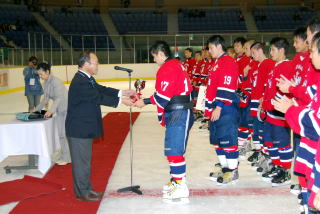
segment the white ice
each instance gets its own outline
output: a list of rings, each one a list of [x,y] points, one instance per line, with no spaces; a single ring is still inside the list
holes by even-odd
[[[143,109],[133,109],[133,111],[140,111],[141,113],[133,127],[133,146],[134,150],[133,163],[133,185],[140,185],[144,195],[140,196],[132,194],[115,194],[116,190],[130,185],[130,143],[128,135],[123,145],[108,183],[104,198],[100,205],[98,214],[135,213],[164,213],[168,214],[172,213],[187,214],[191,213],[204,214],[215,213],[220,214],[292,214],[299,213],[297,197],[289,193],[289,186],[279,187],[273,187],[265,182],[254,172],[246,161],[241,161],[239,171],[241,177],[238,184],[225,187],[221,187],[207,178],[216,160],[216,155],[213,148],[209,144],[209,134],[205,132],[199,132],[199,124],[194,124],[190,136],[186,154],[188,186],[192,193],[201,192],[195,196],[191,195],[189,205],[170,205],[162,203],[161,194],[162,186],[169,181],[169,168],[163,150],[164,128],[160,126],[157,120],[156,108],[150,105]],[[0,122],[6,122],[14,118],[14,113],[27,110],[27,101],[22,92],[18,92],[0,96]],[[43,177],[38,170],[12,170],[12,174],[6,174],[2,168],[7,165],[18,165],[27,163],[27,156],[11,156],[0,163],[0,182],[21,178],[26,174],[32,176]],[[122,89],[128,89],[128,82],[109,82],[102,84]],[[122,105],[118,108],[114,109],[107,107],[101,107],[104,114],[113,111],[129,111],[129,108]],[[153,93],[154,81],[147,81],[146,89],[142,93],[147,97]],[[17,203],[0,206],[0,213],[8,213]],[[250,192],[254,189],[256,193]]]

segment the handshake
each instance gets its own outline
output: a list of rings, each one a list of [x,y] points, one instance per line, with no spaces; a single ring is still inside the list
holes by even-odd
[[[142,95],[133,90],[123,90],[122,93],[121,103],[127,106],[139,107],[140,108],[144,107],[146,105],[143,101],[143,100],[140,96]]]
[[[122,102],[124,105],[137,107],[141,108],[145,106],[146,105],[141,97],[142,95],[141,90],[145,88],[145,81],[140,79],[137,79],[134,84],[134,86],[136,89],[136,91],[132,90],[124,90],[121,94],[125,97],[122,98]]]

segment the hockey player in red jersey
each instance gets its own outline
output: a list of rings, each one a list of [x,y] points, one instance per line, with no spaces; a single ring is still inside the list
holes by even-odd
[[[214,62],[214,58],[213,60],[210,54],[207,46],[203,51],[202,49],[202,58],[203,58],[201,70],[201,80],[200,78],[201,85],[206,86],[207,86],[208,82],[208,80],[209,72],[210,68]]]
[[[196,51],[195,54],[195,62],[192,73],[193,79],[192,77],[191,81],[193,88],[193,93],[192,91],[193,99],[195,104],[198,96],[199,90],[199,88],[201,84],[201,72],[202,60],[201,51]]]
[[[206,92],[205,115],[210,118],[210,143],[214,146],[220,163],[215,165],[213,172],[210,173],[210,179],[216,181],[220,184],[228,184],[236,182],[239,178],[238,169],[238,155],[239,157],[237,138],[237,126],[238,104],[239,100],[235,91],[237,87],[238,67],[233,58],[225,54],[226,48],[224,38],[218,35],[209,37],[208,41],[209,53],[216,59],[210,70],[208,86]]]
[[[301,62],[301,66],[304,70],[303,74],[301,79],[300,84],[292,83],[288,80],[283,77],[279,80],[279,87],[282,91],[287,92],[291,92],[293,95],[297,104],[300,106],[309,106],[315,90],[314,86],[318,85],[320,73],[314,66],[315,63],[312,63],[308,54],[307,57],[303,62],[306,62],[304,63]],[[308,197],[307,185],[310,180],[310,176],[312,169],[314,158],[318,143],[308,137],[302,136],[299,144],[298,145],[294,171],[297,176],[299,176],[299,183],[301,187],[301,191],[302,203],[306,212],[308,211],[308,205],[307,207]],[[312,39],[315,34],[320,31],[320,18],[315,18],[310,21],[307,27],[307,43],[311,44]],[[296,187],[291,187],[296,189]]]
[[[183,64],[188,74],[190,79],[194,78],[193,77],[193,73],[192,72],[194,68],[195,62],[196,62],[194,58],[192,57],[193,51],[191,48],[186,48],[184,51],[185,60],[184,61],[182,64]]]
[[[242,73],[245,67],[249,64],[250,60],[250,58],[249,57],[245,55],[245,51],[244,46],[247,40],[246,39],[242,37],[239,37],[235,39],[233,43],[233,46],[236,53],[237,54],[236,61],[238,63],[240,75]]]
[[[280,91],[276,85],[278,78],[282,75],[289,79],[293,78],[294,72],[291,62],[286,57],[286,53],[289,47],[288,41],[285,38],[279,37],[271,39],[270,54],[272,58],[276,62],[274,67],[269,74],[263,98],[262,108],[267,111],[267,118],[264,125],[264,142],[268,149],[270,157],[275,167],[261,176],[267,181],[271,181],[272,186],[276,186],[289,184],[291,181],[290,171],[293,152],[290,143],[290,130],[284,118],[284,114],[274,109],[272,100],[275,96],[282,97],[284,94]]]
[[[193,124],[193,115],[192,110],[193,104],[191,100],[191,95],[192,87],[187,72],[181,63],[175,59],[171,59],[171,54],[169,46],[165,41],[159,41],[152,45],[150,50],[155,62],[160,66],[156,76],[155,93],[149,98],[138,100],[134,105],[141,108],[148,104],[153,104],[157,106],[158,116],[161,125],[166,126],[165,137],[165,143],[164,153],[167,158],[170,167],[171,181],[163,187],[163,201],[170,203],[188,203],[189,191],[186,182],[186,163],[184,158],[188,137],[189,131]]]
[[[200,79],[198,85],[201,86],[207,86],[208,82],[209,71],[212,65],[213,65],[214,59],[213,60],[209,52],[209,49],[206,45],[206,47],[202,49],[202,56],[200,74]],[[203,124],[198,128],[202,131],[208,130],[209,128],[209,123],[208,125],[209,120],[207,117],[203,118],[203,115],[202,117],[198,117],[198,118],[203,119],[201,122]]]
[[[256,41],[252,40],[248,40],[244,45],[245,57],[249,58],[249,62],[244,68],[243,70],[239,70],[240,74],[238,80],[238,87],[237,92],[240,98],[239,113],[238,136],[239,155],[241,159],[245,159],[246,153],[251,150],[251,145],[248,141],[251,133],[253,133],[253,121],[251,116],[250,118],[250,109],[249,105],[251,98],[252,83],[250,77],[252,74],[253,70],[255,70],[258,64],[257,60],[252,59],[250,47]]]
[[[293,34],[293,39],[294,41],[293,46],[295,47],[296,53],[292,61],[295,71],[293,79],[291,80],[292,84],[297,87],[295,90],[293,87],[291,91],[294,97],[295,101],[298,105],[303,106],[308,105],[309,99],[305,99],[303,95],[303,99],[299,98],[299,94],[298,97],[295,92],[297,88],[299,87],[306,88],[311,82],[307,80],[308,73],[310,73],[310,66],[314,70],[311,62],[309,48],[308,44],[307,39],[306,27],[302,27],[295,30]],[[297,179],[300,183],[291,185],[291,192],[298,195],[301,194],[301,197],[305,200],[302,200],[302,210],[307,206],[307,202],[306,198],[307,190],[305,174],[306,166],[305,162],[299,157],[304,154],[307,145],[313,142],[309,139],[304,137],[301,138],[299,134],[294,133],[293,140],[293,144],[294,152],[298,152],[295,157],[294,175],[298,176]],[[302,148],[300,148],[300,140],[301,142]],[[285,93],[287,91],[281,90]],[[280,88],[280,90],[284,88]]]
[[[234,40],[233,45],[235,51],[237,55],[236,59],[234,60],[237,62],[239,70],[238,73],[238,83],[242,83],[244,76],[244,70],[246,66],[250,63],[250,57],[246,56],[244,46],[247,41],[244,37],[239,37]],[[240,149],[240,157],[243,159],[245,157],[245,153],[246,151],[243,146],[249,135],[249,128],[245,125],[242,127],[238,127],[238,143],[240,146],[239,151]],[[242,118],[241,117],[243,109],[242,108],[239,112],[239,118]],[[241,98],[240,101],[240,106],[245,105],[243,102]],[[240,119],[239,124],[243,125],[242,124]],[[240,92],[242,90],[238,89],[239,93]]]
[[[320,79],[320,73],[316,71],[313,65],[312,65],[309,52],[305,53],[306,54],[301,54],[303,58],[300,58],[300,62],[296,58],[295,62],[297,62],[296,67],[300,75],[295,74],[296,78],[296,82],[289,80],[284,77],[280,77],[278,85],[279,89],[284,93],[291,93],[295,98],[299,105],[308,105],[311,101],[309,96],[305,96],[307,87],[317,83]],[[312,19],[308,25],[306,30],[307,36],[307,44],[310,44],[314,35],[318,32],[318,29],[320,25],[320,19],[316,17],[316,18]]]
[[[320,104],[320,85],[319,82],[316,84],[308,87],[306,96],[308,96],[312,100],[310,104],[306,106],[304,105],[298,105],[291,100],[285,97],[281,98],[276,98],[274,101],[275,108],[284,113],[288,123],[295,133],[299,134],[313,143],[304,145],[303,141],[301,140],[299,149],[306,149],[304,155],[299,157],[301,162],[306,163],[307,167],[303,173],[306,178],[305,182],[309,190],[305,199],[309,199],[309,205],[313,208],[320,208],[319,204],[320,194],[319,190],[320,188],[320,170],[319,166],[320,160],[319,140],[320,132],[320,118],[319,114]],[[320,69],[320,33],[316,33],[311,44],[310,42],[312,63],[316,69]],[[305,213],[318,213],[313,211],[306,206]],[[311,192],[310,196],[307,195]]]
[[[295,70],[295,75],[294,73],[293,81],[296,86],[300,85],[302,86],[306,84],[306,79],[308,71],[308,67],[310,66],[311,62],[310,58],[310,54],[307,39],[307,35],[305,26],[300,28],[296,29],[293,34],[293,38],[294,42],[293,44],[294,48],[295,46],[296,54],[292,60],[293,65]],[[308,104],[298,99],[299,100],[295,100],[300,104],[301,101],[301,105]]]
[[[228,56],[233,57],[231,58],[236,58],[236,53],[233,47],[231,46],[227,48],[227,52],[226,52]]]
[[[260,106],[268,76],[274,66],[275,62],[271,59],[269,59],[265,56],[263,48],[264,48],[263,44],[259,42],[256,42],[251,45],[250,50],[251,48],[251,54],[254,60],[255,60],[259,63],[250,74],[249,78],[252,85],[252,89],[250,105],[250,115],[253,119],[253,134],[252,139],[254,147],[254,151],[252,155],[248,159],[249,162],[253,162],[254,166],[258,172],[262,172],[267,169],[268,165],[264,164],[263,168],[263,163],[261,159],[265,158],[265,161],[268,161],[267,150],[263,143],[263,122],[259,121],[257,117],[259,106]]]

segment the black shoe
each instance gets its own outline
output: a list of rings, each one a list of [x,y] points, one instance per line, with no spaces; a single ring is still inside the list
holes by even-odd
[[[289,170],[281,168],[277,171],[277,175],[274,176],[271,182],[272,184],[272,186],[279,186],[286,185],[291,183],[291,176]]]
[[[255,170],[260,173],[263,172],[263,168],[261,167],[259,167]]]
[[[294,184],[290,186],[290,192],[293,194],[298,196],[301,192],[301,186],[298,184]]]
[[[249,157],[248,157],[247,161],[253,163],[251,162],[256,162],[258,160],[260,153],[260,151],[254,150],[253,154]]]
[[[301,193],[296,197],[300,200],[302,200],[302,193]]]
[[[262,174],[262,179],[267,182],[270,182],[274,176],[278,174],[279,167],[275,166],[273,166],[270,171],[266,172]]]
[[[102,196],[98,196],[94,194],[90,193],[89,195],[85,196],[76,196],[77,200],[86,201],[92,202],[96,201],[100,201],[102,198]]]

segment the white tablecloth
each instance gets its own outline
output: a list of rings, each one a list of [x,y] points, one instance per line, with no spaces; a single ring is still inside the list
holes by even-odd
[[[55,122],[54,123],[55,118],[51,118],[51,119],[29,122],[14,120],[4,124],[0,124],[0,162],[8,156],[13,155],[23,155],[30,154],[39,156],[38,161],[38,168],[41,173],[45,174],[51,167],[57,152],[60,152],[61,147],[60,146],[57,126]]]

